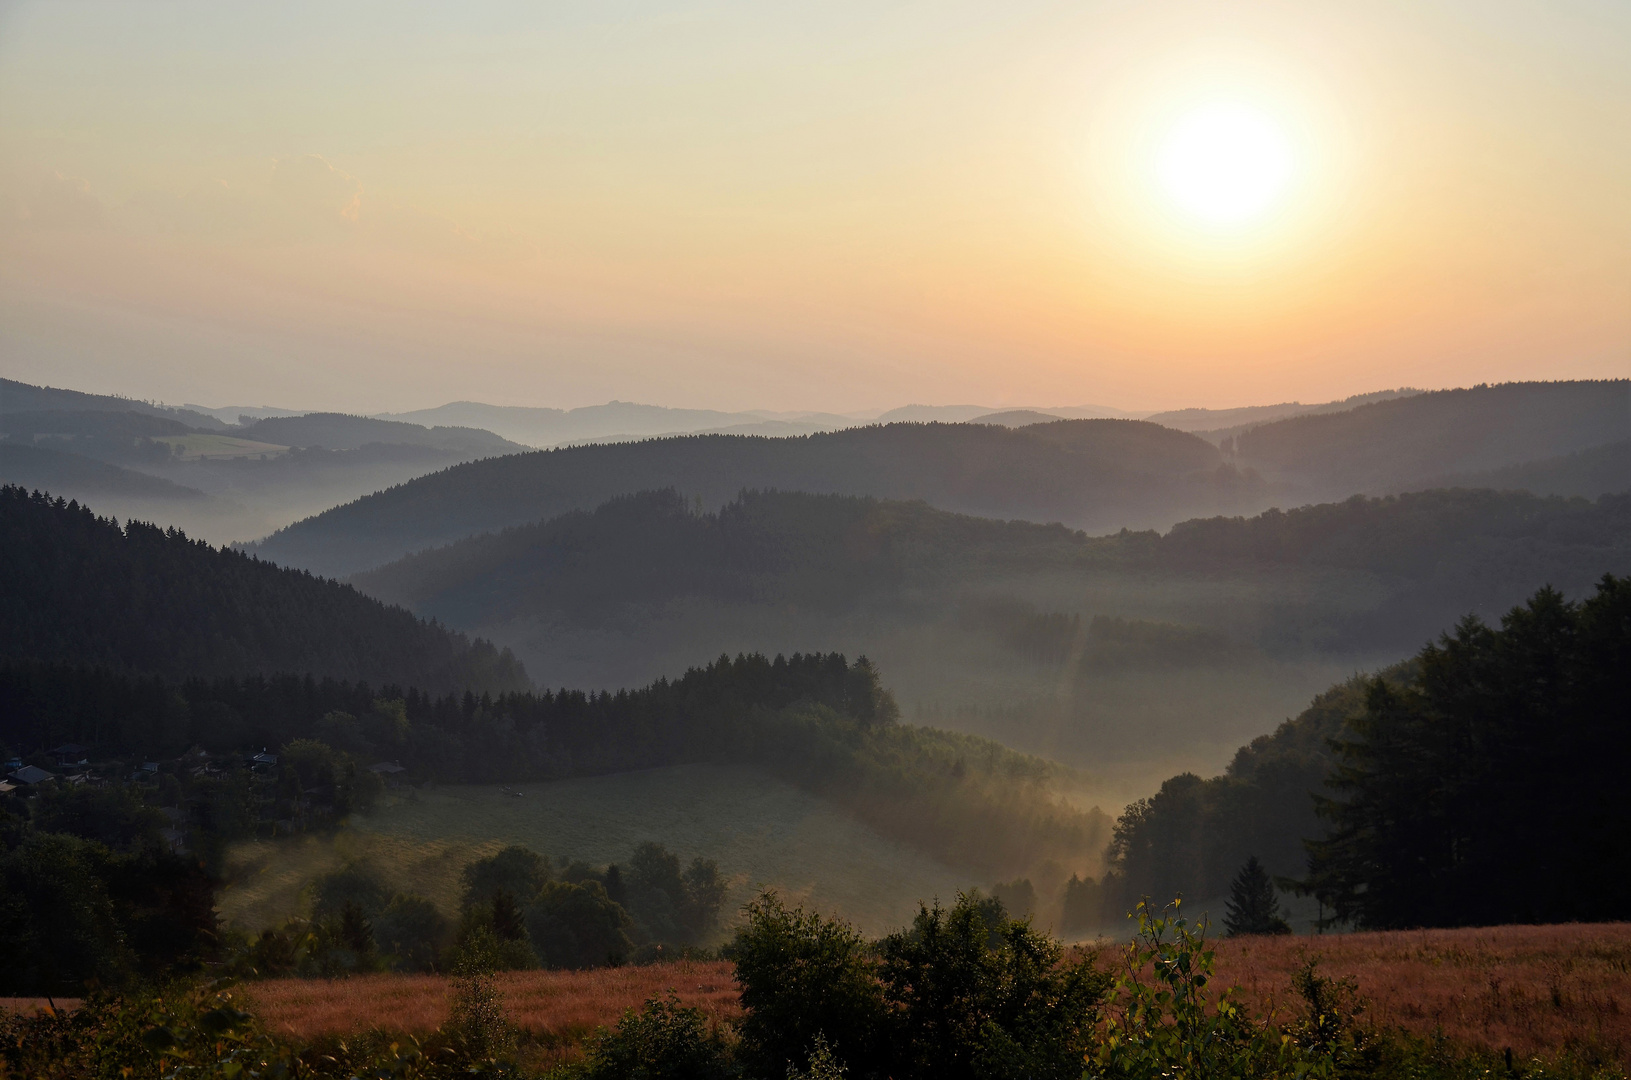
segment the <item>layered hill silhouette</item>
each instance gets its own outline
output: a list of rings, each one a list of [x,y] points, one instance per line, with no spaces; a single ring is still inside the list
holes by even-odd
[[[909,713],[1087,766],[1144,754],[1165,738],[1238,742],[1261,730],[1265,721],[1353,671],[1398,659],[1470,610],[1492,616],[1543,583],[1579,594],[1605,572],[1631,571],[1631,495],[1571,500],[1511,492],[1449,490],[1350,500],[1246,518],[1199,518],[1168,530],[1094,537],[1062,527],[957,515],[921,503],[781,492],[749,492],[712,514],[672,491],[617,498],[598,508],[467,540],[409,557],[352,579],[366,593],[508,645],[547,684],[633,686],[717,656],[749,649],[807,650],[820,642],[878,660]]]
[[[1607,446],[1631,438],[1631,379],[1542,383],[1514,383],[1426,393],[1368,404],[1345,411],[1294,417],[1251,427],[1224,444],[1241,462],[1301,492],[1325,496],[1405,490],[1455,474],[1477,474]]]
[[[527,449],[483,429],[436,427],[331,413],[270,417],[232,426],[196,410],[164,408],[137,401],[4,381],[0,386],[0,480],[85,500],[121,517],[158,520],[223,540],[246,540],[325,508],[457,463]]]
[[[0,488],[0,660],[93,666],[176,679],[282,673],[420,686],[441,691],[504,691],[529,687],[523,667],[509,654],[381,604],[350,587],[278,567],[136,521],[123,528],[80,505],[8,485]]]
[[[1198,437],[1136,420],[1057,421],[1014,430],[984,424],[890,424],[796,438],[693,436],[635,443],[574,447],[469,463],[364,498],[288,527],[252,547],[274,561],[332,575],[355,573],[431,546],[600,504],[619,495],[670,487],[709,508],[720,506],[745,489],[772,489],[924,500],[940,508],[992,517],[1056,521],[1087,529],[1163,526],[1187,516],[1261,508],[1262,485],[1225,464],[1216,448]]]

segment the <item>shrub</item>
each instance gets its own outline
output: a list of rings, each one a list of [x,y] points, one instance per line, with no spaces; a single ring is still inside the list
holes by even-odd
[[[591,1043],[582,1075],[587,1080],[725,1080],[739,1074],[727,1043],[716,1029],[710,1029],[699,1009],[682,1007],[671,991],[667,997],[648,999],[640,1013],[627,1009],[614,1032],[601,1028]]]
[[[1065,964],[1060,944],[1023,921],[1008,919],[999,906],[975,894],[961,894],[953,908],[922,907],[910,928],[883,939],[880,973],[892,1015],[889,1044],[896,1067],[892,1075],[944,1078],[1074,1078],[1079,1076],[1110,978],[1093,970],[1090,959]]]
[[[739,1026],[743,1063],[754,1076],[779,1076],[796,1063],[808,1061],[820,1038],[833,1056],[860,1068],[880,1059],[887,1012],[874,960],[860,934],[850,925],[786,905],[776,894],[766,891],[745,906],[745,920],[726,951],[735,964],[745,1015]]]

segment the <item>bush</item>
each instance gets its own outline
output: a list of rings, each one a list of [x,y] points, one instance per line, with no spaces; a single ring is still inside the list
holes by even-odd
[[[739,1026],[743,1062],[754,1076],[780,1076],[797,1063],[808,1061],[819,1039],[836,1058],[860,1067],[880,1059],[888,1014],[874,960],[860,934],[850,925],[796,908],[788,909],[778,896],[767,890],[745,906],[746,919],[726,951],[734,961],[745,1014]]]
[[[1072,1080],[1079,1075],[1110,978],[1093,970],[1090,959],[1065,964],[1060,944],[1023,921],[1007,919],[1000,906],[975,894],[961,894],[953,908],[922,907],[911,928],[889,936],[881,944],[881,977],[892,1017],[889,1043],[896,1066],[891,1075],[944,1078],[1023,1078]]]
[[[582,1074],[585,1080],[725,1080],[739,1074],[727,1043],[716,1028],[710,1028],[699,1009],[682,1007],[671,991],[667,997],[647,999],[642,1012],[627,1009],[614,1032],[601,1028],[591,1044]]]

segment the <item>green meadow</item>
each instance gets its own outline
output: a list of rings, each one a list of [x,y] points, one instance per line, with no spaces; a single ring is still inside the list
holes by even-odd
[[[874,935],[908,923],[919,899],[950,898],[978,882],[909,846],[886,838],[834,805],[748,767],[697,764],[517,786],[469,785],[431,786],[388,797],[372,815],[354,817],[337,833],[238,843],[229,854],[229,881],[219,897],[223,922],[251,932],[307,911],[311,881],[350,860],[367,859],[376,865],[394,889],[426,895],[447,913],[456,913],[463,865],[509,844],[522,844],[549,856],[600,864],[625,861],[638,842],[659,841],[687,861],[696,855],[715,859],[731,886],[724,909],[732,912],[764,885],[772,885],[805,903],[847,918]]]

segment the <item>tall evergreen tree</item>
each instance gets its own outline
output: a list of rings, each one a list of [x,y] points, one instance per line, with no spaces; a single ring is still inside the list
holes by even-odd
[[[1225,927],[1229,936],[1256,934],[1288,934],[1292,930],[1281,914],[1274,884],[1257,857],[1253,854],[1247,861],[1233,881],[1224,919]]]

